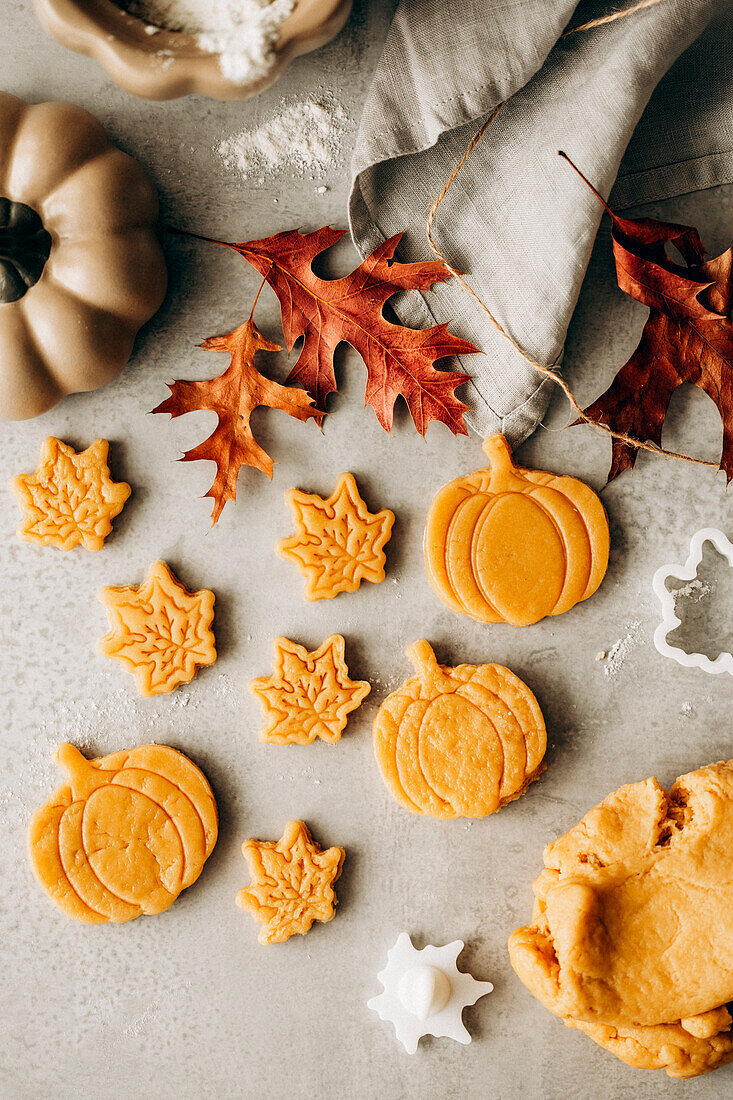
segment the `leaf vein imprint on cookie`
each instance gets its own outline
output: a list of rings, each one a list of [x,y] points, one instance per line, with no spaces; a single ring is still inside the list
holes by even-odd
[[[332,635],[313,653],[286,638],[277,638],[273,645],[275,657],[272,676],[251,681],[250,690],[258,698],[265,723],[259,734],[260,741],[276,744],[310,744],[317,738],[330,743],[338,742],[347,723],[349,714],[358,707],[370,691],[370,683],[350,680],[345,659],[345,642],[341,635]]]
[[[281,943],[294,935],[308,932],[314,921],[327,922],[333,918],[337,901],[332,885],[340,876],[345,856],[345,849],[335,846],[323,851],[313,839],[304,822],[295,820],[287,823],[282,839],[277,842],[264,842],[251,839],[244,842],[242,850],[249,867],[251,880],[250,886],[237,892],[236,903],[262,925],[258,938],[261,944]]]
[[[109,442],[100,438],[84,451],[75,452],[73,447],[50,435],[43,443],[38,467],[31,475],[16,475],[11,484],[25,515],[17,533],[24,540],[68,551],[79,545],[90,551],[99,551],[112,529],[112,521],[121,511],[131,492],[130,486],[123,482],[112,482],[108,465]]]
[[[216,659],[215,639],[211,628],[214,612],[214,593],[207,589],[190,592],[178,581],[165,562],[160,561],[151,566],[145,581],[139,586],[104,587],[98,597],[107,607],[112,630],[99,641],[98,648],[102,654],[116,660],[134,675],[139,693],[146,696],[168,693],[181,684],[191,682],[200,667],[213,664]]]
[[[280,556],[292,562],[306,579],[303,597],[309,601],[330,599],[342,592],[354,592],[363,580],[379,583],[384,580],[386,558],[383,548],[390,539],[395,516],[388,508],[371,514],[360,495],[353,474],[342,473],[333,492],[328,499],[292,488],[285,496],[291,510],[296,533],[278,543],[276,549]]]

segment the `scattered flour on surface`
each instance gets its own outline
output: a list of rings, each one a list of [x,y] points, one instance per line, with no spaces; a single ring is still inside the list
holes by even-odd
[[[146,1031],[148,1024],[158,1016],[160,1009],[160,1001],[154,1001],[141,1015],[134,1020],[125,1028],[123,1033],[125,1037],[138,1037]]]
[[[641,629],[641,621],[635,620],[628,624],[627,634],[618,639],[608,650],[603,658],[606,662],[603,673],[607,676],[614,676],[620,671],[629,655],[638,643]]]
[[[309,98],[284,105],[278,113],[255,129],[244,130],[222,140],[215,149],[227,167],[247,179],[261,177],[263,172],[278,173],[289,168],[302,176],[307,172],[314,173],[339,166],[343,159],[343,137],[350,120],[345,110],[337,103]]]
[[[40,721],[36,735],[23,748],[16,765],[17,780],[13,785],[0,788],[0,822],[17,824],[27,820],[55,788],[63,783],[63,773],[53,761],[59,744],[70,742],[88,756],[104,755],[140,744],[175,743],[176,723],[168,708],[198,709],[201,701],[201,689],[199,685],[179,688],[158,705],[165,709],[151,709],[150,704],[120,687],[99,701],[86,702],[81,707],[73,701],[56,705],[52,713]],[[209,677],[206,700],[215,700],[217,704],[238,714],[241,693],[230,677],[222,673]]]
[[[278,38],[283,24],[295,7],[296,0],[115,0],[118,6],[148,23],[146,33],[153,34],[159,29],[182,32],[196,36],[200,49],[219,56],[219,66],[223,76],[236,83],[248,83],[265,78],[274,66]]]
[[[709,595],[713,592],[713,585],[705,581],[695,578],[683,586],[674,590],[672,593],[675,601],[682,599],[689,599],[693,601],[698,602]]]

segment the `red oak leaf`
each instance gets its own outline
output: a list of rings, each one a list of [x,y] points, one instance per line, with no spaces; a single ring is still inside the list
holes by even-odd
[[[696,228],[648,219],[627,219],[617,216],[579,172],[606,208],[613,221],[612,240],[619,288],[651,309],[638,346],[630,359],[618,372],[608,390],[584,411],[590,418],[641,441],[651,441],[661,447],[662,428],[672,394],[678,386],[687,381],[700,388],[715,402],[723,422],[723,445],[720,464],[729,482],[733,476],[733,325],[729,316],[733,302],[733,248],[707,262],[703,262],[704,249]],[[638,449],[614,438],[609,482],[626,469],[633,468]],[[666,253],[666,245],[674,246],[685,264],[674,263]]]
[[[290,352],[298,338],[303,337],[303,347],[287,381],[302,384],[322,409],[329,394],[337,389],[333,364],[334,351],[341,342],[348,342],[359,352],[369,371],[364,402],[372,406],[383,429],[391,431],[394,404],[398,396],[404,397],[418,431],[423,435],[432,420],[444,422],[454,434],[468,434],[463,418],[467,406],[455,396],[455,390],[469,379],[464,373],[435,370],[433,364],[444,357],[477,352],[477,347],[451,334],[444,323],[420,331],[390,322],[383,314],[384,304],[398,292],[412,289],[425,291],[452,276],[440,262],[402,263],[392,259],[402,234],[385,241],[347,277],[326,281],[313,273],[313,259],[342,238],[345,231],[324,227],[312,233],[288,231],[263,239],[240,243],[215,242],[237,251],[264,277],[279,299],[285,343]]]
[[[262,376],[253,365],[256,351],[279,351],[281,346],[265,339],[250,319],[228,335],[206,339],[200,346],[208,350],[229,352],[231,364],[224,374],[211,380],[197,381],[176,381],[169,385],[170,396],[154,409],[152,413],[169,413],[172,418],[202,409],[216,412],[218,417],[217,427],[206,440],[183,455],[181,461],[211,460],[217,464],[216,478],[205,496],[213,498],[212,525],[216,523],[227,501],[236,501],[236,486],[239,469],[245,464],[257,468],[272,477],[273,460],[255,440],[250,425],[251,412],[260,405],[280,409],[299,420],[316,419],[319,423],[323,415],[314,405],[312,400],[302,389],[280,385]]]

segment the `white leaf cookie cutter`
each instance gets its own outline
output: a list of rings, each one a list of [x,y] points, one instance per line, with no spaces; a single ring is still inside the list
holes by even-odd
[[[733,569],[733,545],[722,531],[714,528],[703,528],[694,534],[690,543],[690,553],[684,565],[674,563],[661,566],[654,574],[652,585],[662,607],[662,621],[656,629],[654,635],[654,644],[659,653],[688,668],[699,668],[710,674],[727,672],[733,676],[733,654],[723,651],[713,660],[701,653],[688,653],[681,649],[670,645],[667,640],[668,634],[682,624],[675,610],[675,593],[667,591],[666,580],[671,577],[684,581],[694,580],[702,557],[704,544],[709,541]]]
[[[449,1037],[463,1044],[471,1043],[471,1037],[462,1021],[462,1010],[494,990],[493,983],[475,980],[470,974],[458,970],[457,959],[464,947],[463,941],[457,940],[440,947],[429,945],[421,950],[415,949],[408,934],[403,931],[387,955],[387,966],[377,975],[384,992],[368,1000],[367,1007],[378,1013],[381,1020],[392,1022],[397,1037],[409,1054],[415,1054],[421,1036]]]

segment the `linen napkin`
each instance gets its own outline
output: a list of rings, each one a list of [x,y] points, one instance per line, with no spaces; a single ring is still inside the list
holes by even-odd
[[[666,0],[595,29],[561,37],[565,29],[617,9],[606,4],[553,0],[401,0],[368,96],[355,145],[349,215],[353,240],[365,256],[386,238],[406,228],[397,258],[411,261],[429,256],[425,230],[426,213],[479,125],[500,101],[505,104],[456,179],[436,218],[433,238],[453,266],[470,273],[472,285],[513,339],[537,362],[555,368],[561,361],[564,341],[602,213],[601,206],[556,152],[563,148],[594,184],[619,208],[733,180],[733,43],[728,0]],[[501,430],[515,447],[532,432],[544,415],[552,386],[498,332],[454,279],[427,295],[409,294],[393,300],[401,321],[419,328],[453,317],[452,330],[487,353],[466,358],[459,366],[474,379],[459,393],[469,403],[468,426],[480,436]]]

